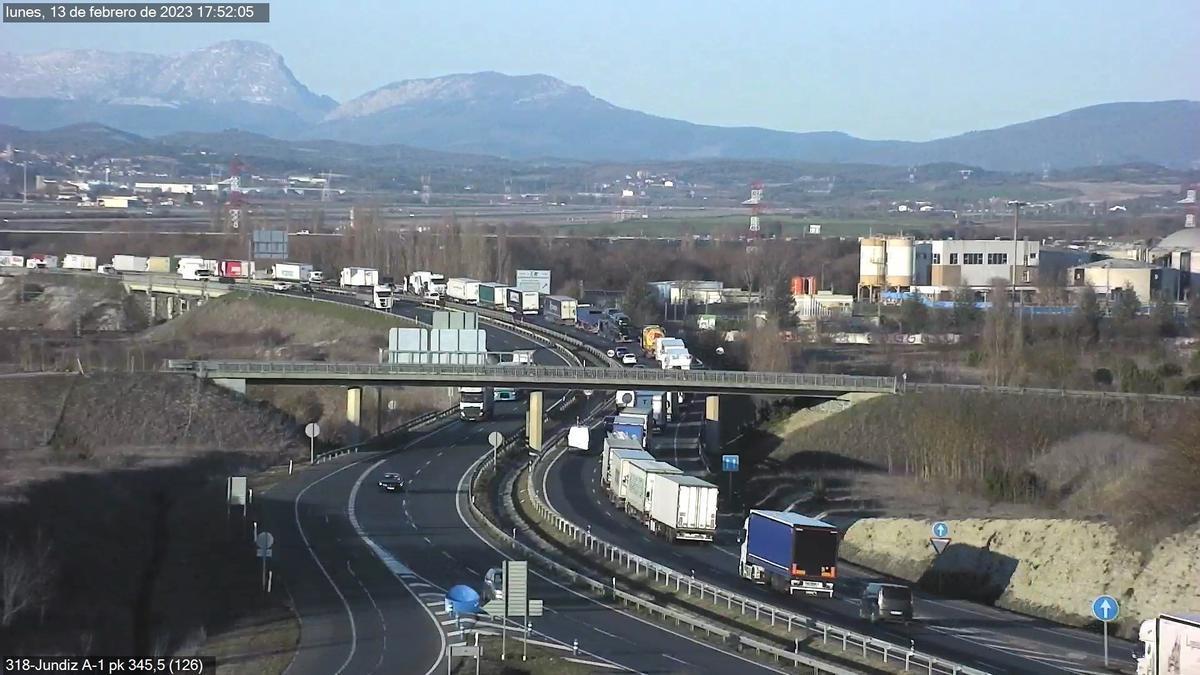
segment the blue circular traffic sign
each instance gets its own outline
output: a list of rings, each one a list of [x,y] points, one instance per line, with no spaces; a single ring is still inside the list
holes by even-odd
[[[934,523],[931,529],[934,537],[939,538],[946,538],[949,534],[949,527],[947,523],[943,521],[939,521]]]
[[[1109,622],[1113,621],[1119,616],[1120,610],[1118,601],[1113,597],[1109,595],[1100,595],[1093,601],[1091,609],[1095,618],[1103,622]]]

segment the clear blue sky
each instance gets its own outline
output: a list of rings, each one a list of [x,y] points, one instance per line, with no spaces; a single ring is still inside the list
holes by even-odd
[[[232,38],[260,40],[280,51],[300,81],[341,101],[395,80],[488,69],[514,74],[544,72],[578,85],[617,105],[701,123],[760,126],[794,131],[841,130],[863,137],[919,140],[1012,123],[1101,102],[1183,98],[1200,99],[1200,0],[840,0],[786,0],[739,3],[728,0],[577,1],[539,0],[411,2],[404,0],[274,0],[270,25],[0,25],[0,50],[23,52],[69,47],[173,53]]]

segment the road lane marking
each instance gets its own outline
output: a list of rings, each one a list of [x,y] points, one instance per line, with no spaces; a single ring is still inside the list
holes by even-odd
[[[673,656],[665,653],[661,655],[668,659],[676,662],[683,665],[688,666],[692,665],[688,662]]]
[[[377,613],[382,628],[381,639],[381,645],[378,658],[375,666],[371,669],[370,673],[374,673],[382,666],[384,657],[387,649],[387,624],[384,616],[379,606],[367,587],[353,570],[349,558],[347,561],[347,568],[350,573],[358,583],[368,598]]]
[[[320,561],[307,536],[301,523],[299,506],[304,495],[308,490],[331,477],[354,466],[354,464],[348,464],[310,483],[298,492],[293,503],[293,512],[295,524],[306,549],[321,573],[333,589],[341,602],[346,613],[351,633],[350,650],[345,660],[333,674],[338,675],[344,672],[352,660],[357,649],[357,629],[352,610],[345,596],[325,567]]]
[[[614,639],[621,640],[620,636],[617,635],[599,628],[593,627],[593,630]]]

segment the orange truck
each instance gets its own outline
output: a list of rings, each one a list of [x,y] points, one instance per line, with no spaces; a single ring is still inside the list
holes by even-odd
[[[656,348],[657,341],[665,336],[665,332],[660,325],[648,325],[643,328],[641,345],[644,352],[647,357],[654,357]]]

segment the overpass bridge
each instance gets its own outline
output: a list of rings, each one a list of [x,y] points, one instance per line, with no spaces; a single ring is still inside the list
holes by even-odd
[[[834,398],[850,392],[896,393],[896,378],[845,375],[703,370],[664,370],[652,369],[526,365],[397,364],[212,360],[172,360],[167,361],[166,371],[215,380],[251,382],[262,384],[411,385],[498,386],[531,389],[663,390],[707,394],[756,394]]]

